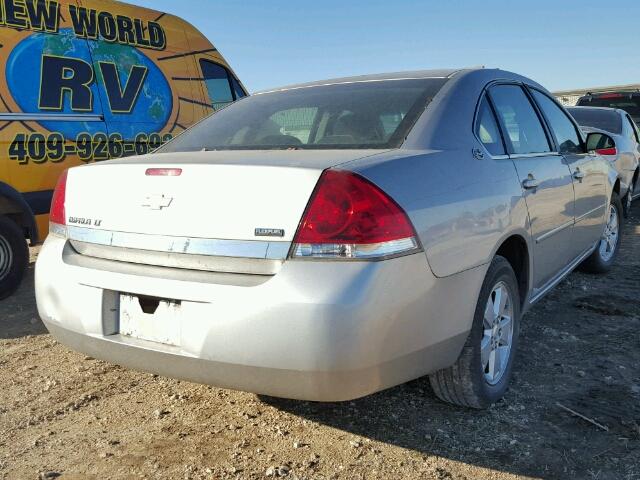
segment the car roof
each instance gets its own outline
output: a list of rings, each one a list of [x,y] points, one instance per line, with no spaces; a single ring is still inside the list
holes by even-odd
[[[480,66],[475,68],[455,69],[444,69],[422,70],[398,72],[384,73],[356,76],[336,78],[304,83],[290,85],[266,90],[255,93],[256,95],[278,91],[283,91],[318,86],[339,84],[391,80],[414,79],[427,79],[431,78],[438,79],[449,79],[459,73],[482,69]]]

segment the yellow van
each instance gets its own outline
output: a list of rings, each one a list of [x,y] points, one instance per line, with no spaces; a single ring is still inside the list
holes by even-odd
[[[246,95],[246,91],[217,49],[193,26],[175,16],[110,0],[0,0],[0,299],[7,297],[18,287],[28,263],[27,243],[38,244],[48,234],[48,215],[53,189],[61,172],[74,165],[148,152],[224,105]],[[113,194],[118,195],[118,185],[113,185]]]

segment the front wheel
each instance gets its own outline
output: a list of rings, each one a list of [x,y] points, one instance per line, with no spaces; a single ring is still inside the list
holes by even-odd
[[[603,233],[594,252],[585,260],[581,267],[582,270],[593,273],[605,273],[609,271],[617,256],[621,239],[621,234],[622,214],[623,208],[620,200],[617,194],[613,192],[608,209]]]
[[[517,347],[520,321],[520,302],[518,286],[514,270],[506,259],[500,256],[496,256],[488,269],[477,304],[470,334],[460,356],[454,365],[429,376],[434,393],[441,399],[449,403],[472,408],[486,408],[503,397],[508,387],[512,374],[514,359]]]
[[[4,299],[11,295],[19,286],[24,276],[29,260],[29,253],[26,241],[23,233],[16,223],[4,216],[0,216],[0,300]]]

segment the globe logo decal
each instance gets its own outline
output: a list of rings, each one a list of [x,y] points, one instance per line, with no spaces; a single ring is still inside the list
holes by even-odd
[[[21,41],[13,50],[6,64],[6,80],[13,97],[23,113],[95,114],[103,115],[110,133],[119,133],[125,138],[133,138],[140,133],[149,134],[161,131],[167,124],[173,108],[173,98],[170,86],[162,71],[143,53],[131,46],[77,38],[72,29],[63,29],[56,35],[36,33]],[[90,86],[91,108],[80,111],[72,109],[71,95],[67,93],[62,96],[61,108],[55,111],[40,108],[41,92],[41,79],[44,55],[50,58],[73,59],[77,62],[81,61],[93,67],[94,78]],[[103,76],[105,65],[110,66],[111,72],[116,79],[115,88],[121,90],[115,94],[120,95],[128,86],[129,76],[142,71],[144,76],[136,75],[136,81],[140,81],[140,90],[133,85],[136,100],[131,102],[131,111],[111,110],[113,91],[108,93]],[[59,120],[38,122],[47,130],[61,133],[69,140],[74,140],[79,134],[105,132],[105,125],[101,122],[76,122]],[[65,71],[63,78],[73,77],[73,71]],[[44,73],[43,86],[48,81]]]

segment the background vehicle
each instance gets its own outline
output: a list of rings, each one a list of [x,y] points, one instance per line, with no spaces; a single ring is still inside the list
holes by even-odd
[[[601,107],[620,109],[626,111],[631,117],[636,124],[640,124],[640,91],[636,92],[606,92],[594,94],[588,94],[578,99],[576,106]]]
[[[592,107],[571,107],[567,108],[585,132],[601,132],[607,135],[591,135],[591,143],[587,146],[589,150],[594,150],[610,159],[617,171],[620,182],[620,190],[625,216],[628,216],[633,198],[637,195],[636,187],[638,183],[640,155],[640,133],[637,126],[626,111],[619,109]],[[614,145],[607,141],[608,135],[613,139]]]
[[[2,147],[0,154],[0,298],[7,296],[18,286],[28,261],[25,238],[33,244],[45,239],[48,228],[48,213],[54,186],[61,172],[71,166],[93,161],[146,153],[223,105],[245,95],[245,91],[219,52],[193,27],[177,17],[109,0],[65,0],[41,2],[14,0],[0,18],[0,137]]]
[[[198,124],[151,155],[71,169],[54,192],[51,234],[42,249],[36,265],[36,295],[40,317],[57,340],[95,357],[175,377],[277,396],[329,401],[352,399],[428,374],[439,398],[461,405],[483,408],[503,396],[511,377],[521,315],[583,261],[592,271],[606,271],[618,253],[620,208],[616,173],[603,157],[588,153],[582,133],[572,117],[537,83],[504,70],[479,70],[410,72],[332,80],[280,89],[245,98]]]

